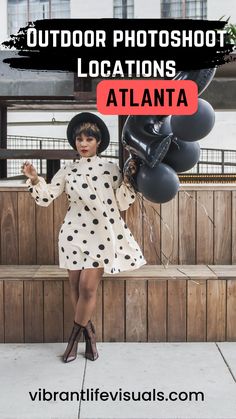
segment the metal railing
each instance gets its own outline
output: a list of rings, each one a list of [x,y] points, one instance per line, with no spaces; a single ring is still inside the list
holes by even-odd
[[[47,137],[43,137],[21,136],[8,135],[7,139],[8,149],[12,149],[16,150],[21,149],[42,150],[46,149],[65,150],[72,150],[71,146],[66,139]],[[8,159],[7,162],[7,177],[9,178],[16,177],[21,175],[21,168],[22,160]],[[104,156],[108,155],[110,160],[117,160],[119,153],[119,147],[117,142],[113,142],[111,141],[108,148],[101,154]],[[46,159],[41,160],[37,159],[32,159],[30,160],[36,169],[39,174],[45,174],[47,170],[46,163]],[[61,160],[61,167],[67,161]]]
[[[189,173],[206,174],[213,173],[219,174],[223,174],[236,173],[236,150],[212,149],[206,148],[202,148],[200,154],[200,158],[198,162],[194,168],[189,171]]]
[[[209,174],[223,174],[236,173],[236,150],[211,149],[207,148],[202,148],[200,154],[200,158],[197,164],[192,169],[184,173]],[[48,149],[66,150],[71,149],[71,147],[66,139],[46,137],[40,137],[18,136],[9,135],[7,141],[8,145],[8,149],[45,149],[50,150]],[[18,176],[21,174],[21,168],[22,160],[13,160],[9,159],[7,162],[7,178]],[[104,156],[108,155],[111,161],[113,159],[117,161],[119,154],[119,146],[118,142],[110,142],[109,147],[101,154]],[[37,171],[42,174],[46,174],[46,160],[31,160]],[[61,160],[61,165],[65,164],[65,160]]]

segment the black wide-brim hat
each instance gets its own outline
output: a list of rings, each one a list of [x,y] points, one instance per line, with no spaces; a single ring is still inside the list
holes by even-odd
[[[82,124],[87,122],[96,124],[98,127],[101,133],[101,142],[99,146],[98,147],[98,153],[100,153],[104,151],[108,146],[110,141],[110,135],[107,127],[103,120],[101,118],[94,114],[89,112],[83,112],[74,116],[70,121],[67,128],[67,138],[71,146],[76,150],[75,139],[74,132],[75,134],[75,129]]]

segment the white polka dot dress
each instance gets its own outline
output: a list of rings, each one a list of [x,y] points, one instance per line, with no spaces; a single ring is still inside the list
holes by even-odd
[[[59,251],[59,267],[72,270],[79,270],[89,268],[104,267],[104,272],[113,274],[123,271],[134,270],[147,263],[138,244],[120,214],[119,210],[126,210],[135,200],[136,194],[133,188],[128,186],[123,182],[122,173],[117,164],[95,155],[91,157],[82,157],[78,160],[63,167],[54,176],[49,185],[41,176],[37,185],[32,185],[30,178],[26,182],[29,190],[36,203],[41,206],[47,206],[65,190],[69,203],[68,209],[59,233],[58,243]]]

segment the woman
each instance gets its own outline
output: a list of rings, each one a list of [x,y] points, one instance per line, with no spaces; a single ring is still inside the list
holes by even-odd
[[[55,175],[50,184],[46,184],[44,178],[40,177],[30,162],[25,162],[22,167],[23,173],[29,178],[26,182],[30,192],[36,203],[41,206],[47,206],[65,190],[69,203],[68,210],[60,230],[58,243],[59,247],[59,267],[68,270],[72,304],[75,312],[74,325],[63,358],[64,362],[69,362],[76,359],[78,342],[83,332],[86,342],[85,357],[93,361],[99,357],[96,345],[95,329],[90,319],[96,305],[96,294],[99,283],[104,272],[113,274],[123,271],[136,269],[146,263],[139,246],[120,215],[119,210],[127,210],[137,197],[135,191],[129,183],[126,174],[123,180],[121,172],[117,164],[101,158],[98,154],[102,152],[108,147],[110,139],[109,132],[104,122],[96,115],[86,112],[76,115],[70,122],[67,129],[67,137],[70,144],[79,154],[79,160],[64,166]],[[135,172],[135,162],[131,161],[130,167],[131,171]]]

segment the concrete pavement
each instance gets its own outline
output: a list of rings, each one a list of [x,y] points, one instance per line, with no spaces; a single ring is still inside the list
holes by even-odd
[[[84,343],[80,342],[77,360],[65,365],[60,358],[66,343],[44,344],[0,344],[0,419],[145,419],[236,419],[236,342],[208,343],[98,343],[99,357],[95,362],[84,359]]]

